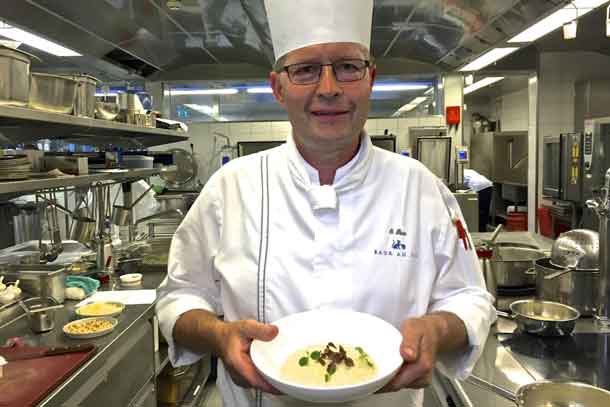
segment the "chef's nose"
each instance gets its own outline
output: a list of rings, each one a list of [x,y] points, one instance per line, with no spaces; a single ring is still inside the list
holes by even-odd
[[[320,78],[317,90],[319,96],[328,98],[331,97],[335,97],[341,94],[343,91],[338,82],[333,71],[332,66],[323,66],[320,74]]]

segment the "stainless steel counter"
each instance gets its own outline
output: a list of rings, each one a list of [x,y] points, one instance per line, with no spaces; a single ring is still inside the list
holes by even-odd
[[[123,313],[118,317],[119,323],[112,333],[98,338],[86,340],[97,346],[97,353],[42,401],[39,406],[73,405],[106,406],[156,405],[154,394],[155,375],[163,358],[156,358],[155,352],[156,328],[153,321],[154,305],[128,305]],[[26,318],[22,318],[2,329],[0,333],[0,343],[4,343],[11,337],[21,337],[27,345],[38,346],[67,346],[85,341],[67,338],[61,330],[62,326],[74,318],[74,307],[77,301],[66,301],[64,308],[57,313],[54,331],[42,334],[34,334],[29,328]],[[145,272],[143,286],[137,288],[152,289],[156,288],[164,277],[164,273],[156,272]],[[152,398],[155,404],[145,404],[144,400]],[[106,290],[113,288],[106,284],[100,288]]]

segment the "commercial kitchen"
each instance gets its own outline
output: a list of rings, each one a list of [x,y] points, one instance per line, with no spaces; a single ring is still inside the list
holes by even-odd
[[[167,275],[171,239],[214,174],[244,157],[282,146],[292,138],[288,114],[276,100],[268,78],[277,61],[264,0],[4,0],[0,6],[0,406],[151,406],[215,407],[223,405],[217,384],[218,359],[210,354],[186,366],[172,366],[167,343],[158,326],[157,289]],[[374,0],[369,62],[377,70],[364,129],[373,145],[404,160],[418,160],[446,186],[459,206],[458,232],[466,250],[474,251],[487,290],[493,296],[498,318],[470,375],[459,380],[437,368],[424,392],[424,407],[478,406],[610,406],[610,2],[606,0]],[[393,249],[405,248],[401,241],[392,241]],[[459,234],[462,222],[470,234]]]

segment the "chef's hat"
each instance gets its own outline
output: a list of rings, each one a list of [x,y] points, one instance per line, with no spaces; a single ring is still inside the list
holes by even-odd
[[[366,49],[370,49],[371,31],[373,7],[373,0],[264,0],[270,28],[276,61],[289,52],[301,48],[312,45],[328,43],[347,42],[362,44]]]

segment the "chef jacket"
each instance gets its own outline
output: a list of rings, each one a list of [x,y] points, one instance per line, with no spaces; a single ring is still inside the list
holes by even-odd
[[[436,311],[450,311],[463,320],[470,344],[465,352],[440,355],[438,367],[447,374],[459,378],[468,376],[482,349],[495,316],[491,296],[486,290],[475,252],[466,249],[457,234],[452,215],[461,216],[455,199],[438,179],[418,161],[374,147],[363,132],[358,152],[352,160],[336,171],[333,185],[320,186],[318,172],[302,158],[291,137],[282,146],[232,161],[213,175],[176,232],[171,245],[167,277],[158,290],[157,312],[161,330],[168,343],[171,363],[177,365],[194,363],[202,356],[175,344],[172,334],[176,319],[190,309],[204,309],[223,316],[226,321],[252,319],[267,323],[295,313],[317,309],[347,309],[376,315],[399,328],[403,320]],[[226,407],[309,405],[283,395],[279,397],[236,386],[220,361],[217,382]],[[408,390],[374,396],[342,406],[422,406],[423,390]]]

